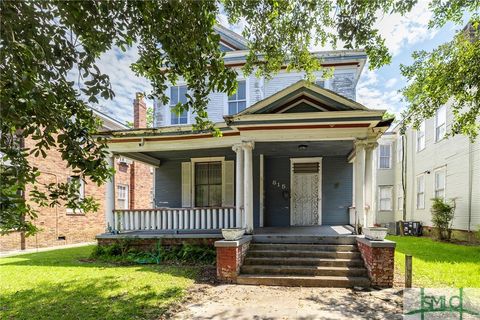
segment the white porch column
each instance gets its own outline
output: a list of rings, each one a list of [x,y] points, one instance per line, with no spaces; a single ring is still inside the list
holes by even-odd
[[[374,151],[376,147],[377,143],[372,142],[365,145],[365,188],[364,186],[365,194],[365,222],[364,226],[368,227],[372,226],[375,222],[375,209],[376,205],[375,201],[374,178],[374,163],[375,155]]]
[[[114,224],[114,213],[113,211],[115,206],[114,201],[115,203],[115,180],[113,175],[112,178],[107,181],[105,185],[105,202],[104,206],[105,210],[106,227],[108,230],[109,226],[111,231],[115,230],[116,226]],[[114,159],[113,155],[109,155],[106,159],[110,167],[114,168]]]
[[[242,211],[244,204],[244,155],[243,149],[241,144],[236,144],[232,148],[236,154],[236,160],[235,191],[236,216],[236,226],[238,227],[242,226],[244,220],[242,216]]]
[[[244,152],[244,170],[244,201],[245,227],[247,233],[253,233],[253,164],[252,151],[254,147],[254,142],[243,142],[242,144]]]
[[[365,205],[365,160],[366,156],[365,151],[365,143],[362,141],[357,141],[355,144],[355,159],[354,163],[355,177],[355,202],[356,220],[356,224],[360,224],[364,227],[366,226]]]

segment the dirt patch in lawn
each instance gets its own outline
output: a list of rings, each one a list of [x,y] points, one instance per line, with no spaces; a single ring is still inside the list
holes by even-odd
[[[359,290],[336,288],[312,288],[261,286],[223,285],[197,284],[190,291],[186,300],[172,308],[164,317],[172,319],[299,319],[402,319],[402,290],[398,288],[381,290]]]

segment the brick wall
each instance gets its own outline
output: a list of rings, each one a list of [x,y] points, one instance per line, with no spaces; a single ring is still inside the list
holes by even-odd
[[[375,246],[375,243],[371,244],[368,240],[358,239],[357,241],[359,250],[364,261],[372,286],[383,287],[393,287],[394,269],[394,254],[395,248],[394,243],[390,246]]]
[[[165,238],[157,239],[153,238],[145,239],[134,238],[130,238],[128,241],[129,247],[139,250],[148,251],[155,248],[158,242],[161,241],[162,246],[179,246],[187,243],[191,245],[208,246],[214,246],[214,242],[219,239],[215,238]],[[97,238],[98,245],[103,246],[111,245],[123,240],[112,238],[100,238]]]
[[[243,242],[235,246],[219,246],[219,243],[226,243],[222,240],[215,243],[217,256],[216,258],[217,276],[218,280],[229,283],[235,283],[240,272],[240,268],[242,264],[248,250],[250,241]]]
[[[105,186],[98,186],[94,183],[86,181],[85,188],[85,196],[93,196],[100,205],[98,211],[84,214],[76,214],[62,205],[52,208],[40,208],[30,201],[29,202],[32,207],[38,210],[38,217],[34,224],[41,230],[36,235],[24,238],[20,232],[14,232],[0,237],[0,252],[7,251],[63,245],[77,243],[95,241],[95,236],[105,231],[104,198]],[[31,165],[37,167],[41,173],[39,183],[66,182],[70,175],[75,175],[65,164],[61,159],[60,153],[52,149],[47,152],[47,158],[30,156],[29,161]],[[150,170],[150,166],[135,162],[135,181],[142,181],[135,185],[135,197],[133,203],[130,203],[130,208],[150,208],[152,204],[153,175]],[[115,185],[122,184],[130,186],[131,181],[130,171],[131,165],[124,165],[115,160]],[[27,138],[24,145],[28,148],[33,146],[34,142]],[[31,188],[26,190],[28,202],[28,194]]]

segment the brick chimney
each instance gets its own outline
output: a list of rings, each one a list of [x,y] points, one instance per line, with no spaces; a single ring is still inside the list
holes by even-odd
[[[129,194],[130,192],[129,201],[129,209],[136,209],[136,200],[137,192],[142,192],[141,183],[137,184],[137,180],[140,180],[140,177],[142,170],[145,171],[141,164],[135,162],[130,163],[130,181]],[[134,128],[147,128],[147,122],[146,118],[147,112],[147,107],[142,93],[137,92],[135,98],[133,102],[134,120],[133,122]]]
[[[147,126],[147,122],[146,118],[147,112],[147,108],[146,104],[144,100],[144,96],[141,92],[137,92],[133,103],[134,111],[134,128],[146,128]]]

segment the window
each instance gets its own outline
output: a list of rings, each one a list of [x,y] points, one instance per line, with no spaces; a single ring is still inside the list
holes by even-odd
[[[443,139],[445,137],[446,129],[446,109],[444,105],[437,110],[435,120],[435,141],[439,141]]]
[[[392,191],[393,187],[391,186],[380,186],[379,189],[379,207],[380,211],[391,211],[392,209]]]
[[[442,168],[440,169],[435,170],[434,177],[435,181],[434,190],[434,197],[439,198],[444,198],[445,196],[446,173],[446,172],[445,168]]]
[[[202,163],[195,163],[195,206],[200,207],[216,207],[222,205],[222,162],[204,162]]]
[[[85,183],[83,179],[79,176],[70,176],[69,178],[68,176],[67,183],[70,184],[74,184],[78,186],[78,190],[77,193],[79,201],[82,201],[85,197]],[[73,208],[66,208],[71,210],[68,211],[72,211]],[[76,209],[75,212],[76,213],[77,213]]]
[[[119,185],[121,184],[117,185],[117,203],[118,209],[129,209],[128,192],[128,185]]]
[[[403,156],[403,136],[400,135],[397,140],[397,144],[396,148],[397,154],[397,162],[402,162]]]
[[[425,207],[425,177],[423,174],[419,176],[417,176],[416,183],[416,205],[417,209],[424,209]]]
[[[391,167],[391,144],[380,144],[379,147],[379,168],[382,169],[390,169]]]
[[[85,184],[83,178],[82,180],[80,176],[70,176],[68,179],[68,183],[71,184],[77,184],[79,185],[78,194],[79,199],[82,200],[85,198]]]
[[[323,88],[325,88],[325,81],[323,80],[317,80],[316,79],[315,84]]]
[[[398,184],[397,187],[397,209],[398,211],[402,211],[403,209],[403,200],[404,202],[403,195],[403,189],[402,184]]]
[[[171,120],[171,124],[188,124],[188,111],[186,110],[179,115],[174,111],[175,106],[179,103],[185,104],[187,101],[186,93],[187,95],[188,90],[187,86],[172,86],[170,89],[170,98]]]
[[[242,81],[238,81],[238,85],[237,92],[234,94],[228,97],[228,114],[231,115],[236,114],[242,111],[246,108],[246,82],[247,81],[243,80]]]
[[[425,147],[425,121],[423,121],[420,125],[417,131],[417,152],[423,150]]]

